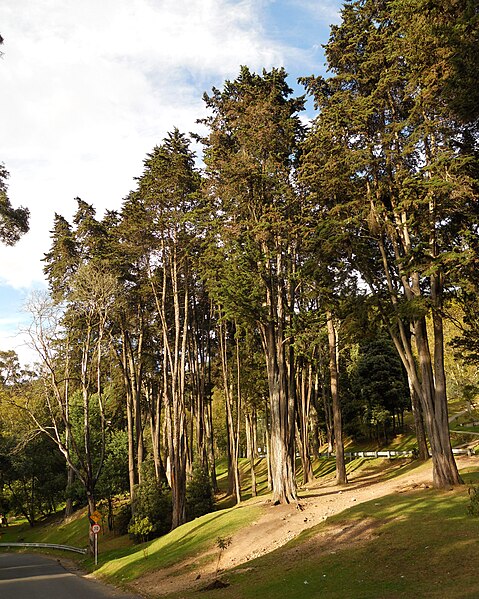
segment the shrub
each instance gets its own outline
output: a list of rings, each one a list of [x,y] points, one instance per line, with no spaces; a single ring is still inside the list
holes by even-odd
[[[114,515],[114,530],[116,534],[121,535],[127,534],[129,531],[129,524],[132,518],[131,507],[129,503],[124,503],[119,507]]]
[[[133,505],[133,516],[130,522],[129,531],[136,540],[142,540],[141,535],[136,533],[140,526],[140,522],[147,518],[153,527],[149,533],[152,536],[159,536],[169,531],[171,527],[171,514],[172,510],[171,501],[171,493],[166,485],[158,483],[151,463],[145,461],[142,472],[142,482],[135,487],[135,499]]]
[[[479,516],[479,487],[475,486],[471,486],[468,490],[469,495],[470,499],[469,504],[467,507],[467,512],[472,516]]]
[[[193,468],[192,477],[187,485],[186,497],[187,515],[189,521],[193,519],[213,511],[214,507],[214,500],[213,491],[210,478],[206,469],[196,464]]]
[[[144,542],[148,540],[150,534],[153,532],[154,526],[151,522],[147,515],[142,518],[137,517],[137,518],[133,520],[129,527],[128,531],[136,538],[140,538]]]

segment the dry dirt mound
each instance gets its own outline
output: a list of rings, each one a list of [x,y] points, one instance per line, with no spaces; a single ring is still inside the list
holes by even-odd
[[[432,485],[432,471],[430,462],[389,480],[384,480],[385,476],[405,463],[394,461],[387,469],[380,472],[376,469],[364,470],[351,476],[348,486],[336,486],[334,478],[321,479],[301,490],[300,505],[289,505],[269,506],[257,521],[236,533],[231,544],[223,553],[221,559],[221,571],[226,571],[276,549],[284,545],[303,531],[356,504],[368,501],[394,493],[400,493],[419,488],[426,488]],[[158,597],[190,588],[203,588],[214,581],[216,561],[203,565],[195,562],[177,565],[173,568],[150,573],[144,576],[133,585],[135,591]],[[325,531],[323,539],[320,534],[315,540],[315,544],[330,542],[333,538],[337,543],[350,542],[352,535],[359,542],[375,535],[371,522],[364,521],[359,529],[349,530],[349,527]],[[461,456],[457,458],[458,468],[479,466],[479,458]],[[257,503],[269,504],[262,499]]]

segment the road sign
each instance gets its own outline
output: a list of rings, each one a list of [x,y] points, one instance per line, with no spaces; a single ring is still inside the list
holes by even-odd
[[[102,516],[98,510],[96,510],[89,516],[91,520],[97,524],[101,522],[102,518]]]
[[[100,532],[101,528],[102,527],[98,524],[96,523],[91,526],[91,530],[94,536],[93,535],[94,555],[95,565],[97,565],[98,561],[98,533]]]

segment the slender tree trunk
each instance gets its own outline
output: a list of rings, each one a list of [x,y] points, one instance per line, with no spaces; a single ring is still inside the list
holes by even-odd
[[[298,408],[298,418],[299,424],[298,428],[299,436],[299,443],[303,473],[303,484],[307,484],[314,480],[314,476],[311,462],[309,436],[310,411],[312,387],[312,367],[309,363],[307,371],[304,363],[301,366],[297,365],[300,371],[298,375],[300,379],[299,387]]]
[[[71,492],[75,477],[75,473],[72,467],[66,461],[67,473],[66,500],[65,505],[65,517],[70,517],[73,513],[73,500],[71,496]],[[69,376],[69,351],[66,351],[65,382],[64,388],[65,418],[68,423],[70,419]],[[71,450],[70,446],[71,442],[70,438],[71,434],[70,427],[66,427],[65,432],[65,446],[67,454],[70,454]]]
[[[229,485],[228,492],[235,494],[237,503],[241,503],[241,493],[239,471],[238,458],[239,454],[238,449],[238,436],[234,422],[233,413],[232,385],[230,382],[231,375],[229,367],[227,352],[227,332],[225,323],[220,323],[219,328],[219,333],[221,360],[223,380],[223,387],[225,398],[228,438],[228,475]],[[239,404],[236,409],[239,411]]]
[[[150,282],[163,332],[164,372],[167,404],[166,413],[169,467],[167,471],[172,492],[172,530],[186,522],[186,480],[188,444],[185,399],[185,379],[189,316],[189,297],[187,288],[180,285],[181,279],[179,268],[175,233],[169,248],[164,241],[162,249],[164,255],[169,255],[169,262],[162,272],[161,296],[157,291],[156,284],[150,275]],[[173,316],[173,325],[170,321],[167,309],[167,291],[171,284]]]
[[[134,491],[137,480],[136,478],[135,457],[134,425],[133,414],[133,405],[131,394],[127,391],[126,409],[127,421],[128,452],[128,465],[129,481],[130,499],[133,507],[134,503],[134,497],[135,493]]]
[[[320,445],[322,440],[319,425],[318,413],[317,406],[317,398],[313,398],[313,409],[311,415],[311,424],[312,440],[311,447],[313,455],[315,459],[319,459],[320,450],[319,452]]]
[[[319,369],[321,377],[321,396],[325,422],[327,448],[328,454],[332,453],[334,449],[334,431],[332,407],[329,395],[327,391],[327,372],[330,368],[325,364],[325,360],[322,359],[321,352],[319,352]]]
[[[416,436],[418,444],[418,455],[419,459],[424,461],[430,458],[428,449],[421,404],[418,395],[412,383],[409,374],[408,378],[411,400],[411,404],[414,420]]]
[[[128,466],[129,488],[130,500],[133,511],[134,509],[134,504],[135,486],[137,482],[135,458],[136,456],[135,450],[136,448],[135,441],[133,408],[132,386],[128,364],[128,344],[129,346],[128,334],[124,328],[122,331],[122,345],[120,362],[123,376],[126,400],[127,435],[128,443]]]
[[[212,417],[212,413],[211,398],[209,398],[206,409],[207,410],[206,425],[207,446],[208,452],[208,460],[210,477],[212,486],[214,493],[218,492],[218,487],[216,475],[216,465],[214,443],[214,433]]]
[[[266,402],[265,412],[266,416],[266,421],[265,440],[266,450],[267,470],[268,489],[271,493],[273,489],[272,478],[271,453],[270,438],[271,440],[271,424],[268,406],[268,402]]]
[[[257,495],[256,470],[255,469],[256,447],[256,434],[255,436],[256,420],[255,411],[252,413],[245,412],[245,424],[247,443],[247,457],[249,458],[250,462],[251,490],[253,498]]]
[[[73,469],[67,464],[67,496],[65,504],[65,517],[70,517],[73,513],[73,500],[70,494],[75,478],[75,473]]]
[[[236,495],[237,503],[241,503],[241,485],[239,469],[240,447],[240,436],[241,424],[242,404],[241,381],[240,371],[241,369],[238,330],[236,325],[236,365],[237,374],[236,378],[237,390],[236,422],[235,439],[235,462],[236,466],[235,471],[235,475]]]
[[[327,312],[327,322],[330,362],[330,378],[334,427],[336,450],[336,478],[338,484],[345,484],[348,482],[344,457],[344,448],[342,426],[342,418],[339,394],[339,383],[337,353],[337,336],[331,312]]]
[[[145,387],[145,393],[150,412],[150,431],[152,450],[156,480],[159,482],[163,482],[167,480],[161,453],[161,445],[160,441],[161,437],[161,431],[160,427],[161,419],[161,408],[162,404],[161,399],[161,394],[155,385],[150,382]]]

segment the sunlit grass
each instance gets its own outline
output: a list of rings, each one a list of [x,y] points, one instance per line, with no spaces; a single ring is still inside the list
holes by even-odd
[[[247,571],[239,568],[225,576],[230,585],[227,589],[201,593],[203,598],[242,599],[287,597],[291,599],[315,598],[328,599],[393,599],[416,597],[426,597],[456,599],[479,596],[477,539],[479,534],[479,519],[470,517],[466,510],[468,499],[467,489],[463,487],[450,491],[423,490],[419,492],[391,495],[359,505],[329,519],[324,523],[308,530],[284,547],[263,557],[248,563]],[[479,479],[479,472],[463,473],[464,478]],[[181,592],[184,599],[196,597],[195,593]],[[171,599],[181,595],[170,595]]]
[[[148,543],[137,546],[126,554],[113,559],[111,554],[100,555],[98,574],[123,583],[135,579],[143,573],[169,567],[187,560],[193,560],[214,549],[218,537],[228,537],[232,535],[239,529],[249,524],[260,516],[262,507],[252,504],[208,514],[176,529],[164,536]],[[210,560],[215,559],[212,554]]]

